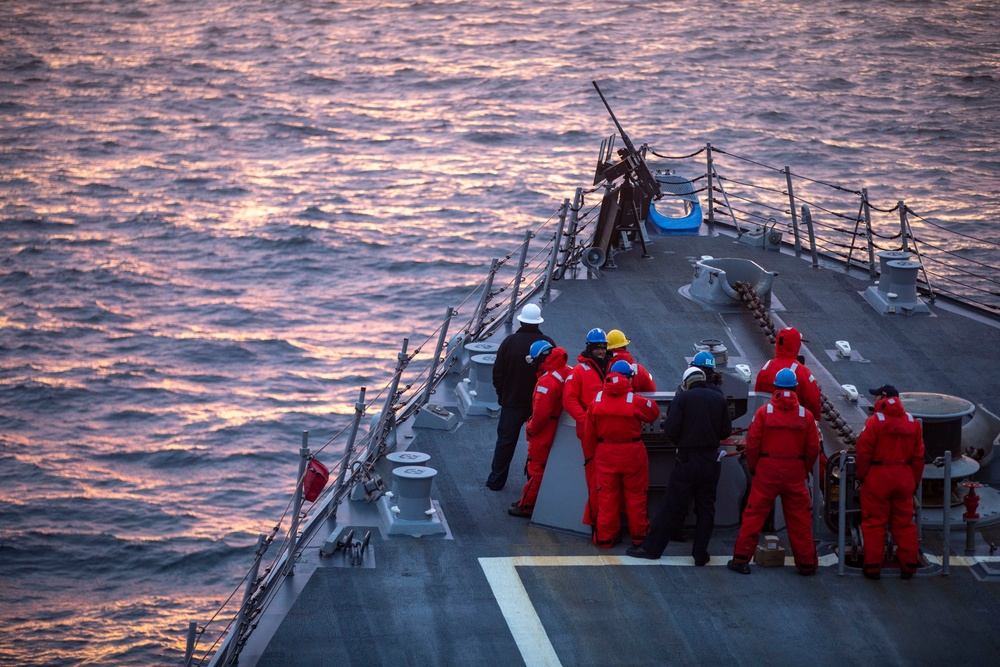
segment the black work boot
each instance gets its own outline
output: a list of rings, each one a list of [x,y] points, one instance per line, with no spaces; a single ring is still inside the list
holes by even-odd
[[[738,562],[734,559],[728,560],[727,567],[728,569],[738,573],[747,575],[751,573],[749,563],[745,562]]]
[[[532,515],[533,508],[524,509],[520,505],[520,501],[516,501],[512,503],[508,510],[508,514],[512,516],[519,517],[525,517],[523,518],[531,517]]]

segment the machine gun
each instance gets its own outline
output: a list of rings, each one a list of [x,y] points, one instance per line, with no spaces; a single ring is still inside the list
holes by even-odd
[[[645,196],[651,199],[660,195],[660,186],[645,163],[644,156],[636,149],[611,108],[596,81],[591,81],[616,127],[625,147],[617,152],[622,160],[616,164],[609,164],[606,160],[610,155],[613,137],[608,142],[607,156],[601,156],[606,159],[599,162],[594,182],[595,186],[601,180],[606,180],[610,183],[626,175]]]
[[[620,159],[616,162],[612,160],[614,134],[602,143],[594,181],[594,185],[606,180],[608,187],[601,208],[592,245],[584,256],[584,263],[592,268],[600,268],[606,264],[613,266],[609,260],[612,245],[617,245],[616,233],[622,232],[626,238],[636,238],[641,243],[644,258],[649,256],[642,227],[646,219],[651,202],[660,196],[660,186],[650,171],[641,152],[636,149],[615,115],[597,83],[593,81],[594,86],[616,127],[624,145],[617,153]],[[622,183],[614,185],[620,178]]]

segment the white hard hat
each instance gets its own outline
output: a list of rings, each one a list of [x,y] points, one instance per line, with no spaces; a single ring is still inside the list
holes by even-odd
[[[706,376],[704,372],[701,368],[692,366],[685,370],[682,377],[682,383],[686,388],[689,382],[706,381]]]
[[[540,309],[536,304],[529,303],[524,306],[517,318],[521,322],[527,324],[539,324],[543,322]]]

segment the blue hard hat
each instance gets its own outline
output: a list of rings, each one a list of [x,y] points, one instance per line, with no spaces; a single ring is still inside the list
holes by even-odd
[[[786,368],[778,371],[775,377],[774,386],[780,388],[795,388],[797,385],[797,378],[793,370]]]
[[[691,363],[692,366],[703,368],[715,369],[716,365],[715,358],[713,354],[707,351],[700,351],[695,356]]]
[[[608,341],[606,333],[600,328],[594,328],[588,332],[586,342],[590,344],[599,343],[607,344]]]
[[[536,359],[553,348],[552,344],[545,340],[540,340],[533,342],[530,348],[529,355],[532,359]]]
[[[634,370],[633,366],[623,359],[614,362],[610,368],[610,372],[617,373],[630,377],[634,374]]]

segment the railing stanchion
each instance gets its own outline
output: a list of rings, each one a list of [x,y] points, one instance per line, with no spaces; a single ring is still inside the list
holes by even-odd
[[[915,520],[917,531],[918,543],[922,543],[923,539],[922,533],[923,523],[923,478],[918,483],[917,488],[915,492],[916,496]],[[922,429],[922,419],[918,418],[917,420],[920,424]]]
[[[909,251],[908,236],[905,208],[904,200],[899,200],[897,203],[897,208],[899,212],[900,224],[900,236],[902,240],[902,245],[901,249],[904,251]]]
[[[302,431],[302,444],[300,448],[300,457],[298,469],[298,475],[295,492],[289,532],[289,543],[284,571],[285,576],[294,575],[294,569],[296,554],[298,528],[303,496],[303,485],[305,469],[311,452],[308,447],[308,431]]]
[[[915,513],[915,521],[917,529],[918,539],[918,543],[922,542],[923,514],[923,481],[921,480],[918,484],[916,491],[916,495],[917,505]]]
[[[877,275],[874,250],[874,237],[871,222],[871,212],[867,188],[862,188],[862,195],[863,199],[862,203],[866,229],[868,253],[868,259],[870,278],[874,279]]]
[[[570,210],[570,218],[567,232],[565,235],[566,240],[565,251],[561,251],[560,258],[558,262],[554,276],[557,279],[561,279],[565,276],[566,265],[570,260],[578,231],[579,219],[579,210],[582,205],[583,193],[583,189],[578,187],[575,192],[573,204]]]
[[[838,575],[844,576],[846,569],[846,501],[847,495],[851,490],[847,488],[846,480],[847,460],[847,451],[843,449],[840,453],[838,489]]]
[[[407,351],[408,347],[408,338],[404,338],[400,351],[397,356],[397,363],[376,430],[376,437],[370,440],[366,459],[370,459],[373,446],[377,446],[376,459],[385,451],[385,443],[390,433],[396,428],[393,407],[403,371],[408,361]]]
[[[255,552],[255,558],[247,579],[243,599],[236,619],[232,627],[235,640],[229,643],[229,650],[238,645],[247,623],[246,612],[256,586],[261,561],[266,548],[266,538],[264,534],[259,534]],[[218,661],[218,664],[228,664],[228,655]]]
[[[850,271],[853,259],[853,255],[857,242],[858,232],[863,216],[863,203],[861,203],[857,214],[855,218],[855,226],[852,234],[851,243],[847,258],[845,264],[845,271]]]
[[[558,256],[564,228],[570,206],[568,197],[564,202],[560,210],[559,221],[555,236],[551,250],[548,264],[545,275],[543,294],[541,299],[542,303],[548,303],[550,299],[550,291],[552,278]]]
[[[810,245],[813,268],[818,267],[818,254],[815,239],[814,228],[810,209],[808,205],[804,204],[802,207],[802,220],[806,226]]]
[[[350,460],[354,452],[355,443],[360,424],[361,419],[367,409],[365,403],[366,387],[361,387],[358,400],[355,405],[355,412],[347,442],[344,457],[341,464],[337,483],[338,491],[343,487],[347,479],[347,471],[350,464]]]
[[[525,231],[523,243],[515,278],[513,284],[507,315],[505,319],[505,326],[508,334],[512,333],[514,315],[518,305],[518,298],[520,294],[523,272],[526,262],[530,240],[534,234],[529,228]]]
[[[707,224],[711,226],[715,224],[714,195],[714,166],[711,143],[706,143],[707,182],[708,212],[708,217]]]
[[[430,364],[427,381],[427,385],[420,400],[418,402],[418,406],[426,405],[435,386],[435,376],[450,324],[454,312],[453,308],[449,307],[446,310],[446,315],[443,323],[441,329],[433,357]],[[517,274],[520,275],[520,267]]]
[[[793,192],[793,185],[790,171],[790,167],[786,165],[784,171],[786,178],[787,191],[789,199],[795,250],[796,256],[801,255],[801,244],[795,200]]]
[[[820,464],[818,456],[813,467],[811,489],[813,514],[812,519],[813,535],[814,541],[818,541],[818,529],[822,516],[820,481]]]
[[[474,328],[471,333],[471,340],[476,341],[480,334],[486,314],[486,310],[491,294],[494,278],[499,266],[499,260],[495,257],[491,263],[491,267],[483,289],[479,303],[476,312]]]
[[[188,629],[186,646],[184,667],[190,667],[192,663],[194,649],[197,632],[197,622],[191,621]]]
[[[928,295],[932,303],[936,300],[936,296],[923,262],[916,238],[913,234],[908,221],[907,211],[904,207],[901,213],[902,220],[907,230],[905,235],[913,240],[913,250],[920,265],[924,277],[924,281],[927,287]]]
[[[952,468],[952,454],[950,450],[945,450],[944,455],[943,505],[942,516],[943,527],[942,534],[942,576],[948,576],[950,573],[950,554],[951,550],[950,539],[951,490]]]

